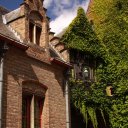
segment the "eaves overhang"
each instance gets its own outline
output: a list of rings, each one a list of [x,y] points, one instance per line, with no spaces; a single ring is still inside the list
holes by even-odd
[[[73,67],[70,63],[66,62],[63,61],[58,58],[50,58],[50,61],[64,67],[69,68],[73,68]]]
[[[10,37],[4,35],[0,33],[0,37],[1,39],[6,41],[10,44],[19,48],[24,49],[22,50],[26,50],[30,47],[25,44],[21,43],[21,42],[14,39]]]

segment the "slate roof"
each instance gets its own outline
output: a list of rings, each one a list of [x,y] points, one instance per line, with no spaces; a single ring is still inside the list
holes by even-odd
[[[63,61],[63,58],[59,55],[61,54],[57,52],[54,47],[51,47],[53,46],[49,43],[50,52],[50,56],[56,58],[61,58]]]
[[[2,35],[10,38],[14,40],[19,41],[19,40],[15,35],[10,29],[8,26],[3,23],[2,15],[4,15],[8,13],[10,13],[8,12],[10,11],[5,8],[1,6],[0,7],[0,35]]]
[[[20,8],[17,9],[8,13],[4,15],[7,23],[16,19],[20,17]]]
[[[1,6],[0,7],[0,35],[4,36],[5,37],[9,38],[18,42],[20,43],[18,44],[21,44],[26,45],[24,43],[20,42],[20,41],[8,26],[9,25],[4,24],[3,22],[3,18],[2,18],[4,14],[4,18],[6,19],[6,23],[10,22],[10,21],[14,20],[19,17],[20,17],[20,8],[19,8],[15,10],[10,12],[10,11],[5,8]],[[50,46],[50,53],[51,57],[57,58],[63,60],[62,58],[56,50]]]

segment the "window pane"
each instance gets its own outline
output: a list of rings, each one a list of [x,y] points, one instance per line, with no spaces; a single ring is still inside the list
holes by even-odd
[[[41,119],[42,113],[43,103],[43,99],[41,99],[35,98],[35,107],[33,108],[35,108],[34,112],[35,120],[34,119],[35,123],[34,122],[35,126],[34,128],[41,128],[41,123],[42,117]]]
[[[41,30],[41,28],[37,26],[36,27],[36,44],[39,45],[40,43]]]
[[[30,42],[32,42],[33,44],[34,40],[34,36],[33,38],[34,34],[33,36],[34,30],[34,24],[30,23],[29,26],[29,36]]]
[[[24,97],[22,101],[22,128],[30,128],[30,98],[28,97]]]

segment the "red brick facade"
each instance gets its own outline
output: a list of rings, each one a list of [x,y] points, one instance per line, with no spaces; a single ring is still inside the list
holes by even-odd
[[[64,69],[60,66],[54,64],[50,64],[39,61],[26,55],[26,52],[23,51],[14,47],[10,47],[10,48],[5,57],[4,64],[4,82],[3,111],[3,123],[2,128],[21,128],[22,120],[22,97],[23,89],[25,85],[22,83],[25,81],[31,81],[30,84],[30,88],[32,84],[38,88],[45,90],[44,85],[48,88],[46,91],[45,96],[45,100],[43,108],[43,128],[65,128],[66,126],[65,104],[64,89],[64,80],[63,73]],[[30,93],[34,93],[36,92],[32,92]],[[42,92],[42,96],[43,98],[43,94]]]
[[[43,110],[42,113],[41,128],[66,128],[66,104],[64,88],[65,89],[64,79],[65,81],[64,72],[68,69],[68,65],[59,58],[60,63],[55,63],[50,61],[51,59],[48,43],[49,39],[49,23],[45,15],[45,11],[37,11],[40,6],[42,7],[41,3],[36,3],[37,7],[33,8],[33,4],[28,0],[26,0],[24,4],[21,7],[21,14],[24,13],[24,9],[29,6],[30,12],[34,9],[42,15],[44,20],[42,23],[42,27],[43,29],[41,35],[40,41],[40,45],[30,43],[26,43],[29,39],[28,32],[29,34],[28,27],[28,20],[26,16],[22,16],[8,23],[7,24],[20,35],[20,37],[24,42],[27,46],[23,46],[22,43],[18,43],[18,41],[12,40],[5,35],[4,37],[0,36],[0,43],[2,39],[3,40],[8,43],[9,49],[4,57],[4,69],[3,88],[2,111],[2,128],[22,128],[22,99],[24,94],[34,95],[39,97],[44,98]],[[32,124],[30,128],[35,128]]]

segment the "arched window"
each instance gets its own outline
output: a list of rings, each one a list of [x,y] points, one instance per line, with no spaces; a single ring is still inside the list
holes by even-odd
[[[30,42],[31,42],[38,45],[40,44],[40,40],[42,29],[42,24],[43,18],[41,14],[37,11],[31,11],[29,15],[29,38]]]
[[[39,25],[32,22],[29,22],[29,36],[30,42],[34,43],[35,44],[40,45],[40,38],[42,30],[42,26],[41,28]]]
[[[22,99],[22,128],[33,128],[34,125],[34,128],[42,128],[42,119],[43,121],[42,117],[43,107],[45,97],[45,93],[47,89],[47,87],[38,82],[32,81],[25,81],[23,82],[23,86],[22,90],[23,88]]]

